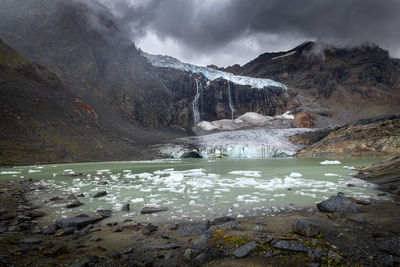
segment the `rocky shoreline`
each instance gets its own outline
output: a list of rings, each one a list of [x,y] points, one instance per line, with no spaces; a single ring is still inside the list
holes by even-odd
[[[101,220],[109,215],[105,212],[96,218],[81,214],[71,218],[58,220],[52,225],[41,225],[39,217],[46,216],[41,207],[29,202],[25,196],[32,190],[40,189],[38,184],[31,180],[4,183],[0,185],[0,199],[2,203],[0,213],[0,266],[19,266],[23,265],[38,266],[193,266],[205,264],[213,266],[264,266],[268,264],[272,266],[290,265],[313,266],[357,265],[366,266],[397,266],[400,262],[400,200],[395,196],[391,201],[379,202],[362,202],[340,194],[320,203],[312,210],[291,211],[264,218],[245,218],[238,220],[228,217],[217,218],[201,224],[161,224],[141,223],[132,218],[105,224]]]

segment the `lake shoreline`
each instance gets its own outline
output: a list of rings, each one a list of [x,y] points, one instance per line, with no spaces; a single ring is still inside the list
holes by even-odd
[[[132,266],[145,266],[198,265],[206,263],[217,266],[240,266],[244,265],[261,266],[267,262],[273,266],[297,264],[315,266],[330,264],[340,264],[383,265],[399,263],[399,254],[382,250],[386,241],[400,237],[400,201],[397,196],[388,201],[382,201],[360,206],[361,214],[342,214],[321,212],[315,209],[284,212],[273,216],[218,220],[207,225],[203,223],[178,225],[170,224],[143,224],[132,221],[116,221],[116,225],[105,225],[101,222],[95,223],[85,232],[83,228],[70,234],[46,235],[42,233],[44,225],[37,224],[37,219],[43,215],[38,207],[26,200],[25,195],[31,190],[37,189],[35,182],[27,180],[4,183],[0,184],[2,209],[0,239],[2,244],[0,261],[3,266],[11,264],[41,266],[45,265],[68,266],[91,266],[98,263],[107,263],[111,266],[127,265]],[[293,233],[292,223],[299,218],[308,220],[318,224],[321,234],[313,237],[308,237]],[[248,250],[248,256],[241,258],[233,256],[237,248],[249,243],[255,244],[256,248]],[[277,248],[277,244],[304,244],[299,248],[307,251],[299,251]],[[311,255],[318,252],[318,248],[322,248],[321,255]],[[190,235],[186,235],[184,230],[189,231]]]

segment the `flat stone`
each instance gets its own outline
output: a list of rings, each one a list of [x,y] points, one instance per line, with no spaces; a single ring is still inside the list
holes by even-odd
[[[23,239],[19,241],[19,243],[28,244],[37,244],[42,242],[42,240],[37,238],[25,238],[27,239]]]
[[[74,234],[74,233],[76,229],[75,227],[65,227],[67,228],[63,228],[59,230],[55,233],[55,236],[63,236],[67,235]]]
[[[59,225],[62,228],[71,227],[82,228],[90,224],[96,223],[97,222],[101,220],[103,218],[89,217],[72,217],[74,218],[61,219],[56,221],[55,223]]]
[[[310,248],[307,247],[302,243],[298,241],[290,241],[284,240],[280,240],[271,244],[276,248],[288,250],[298,252],[306,252],[310,251]]]
[[[320,229],[319,225],[315,223],[308,220],[302,219],[296,219],[293,224],[292,227],[292,231],[296,233],[307,237],[311,237],[316,235],[320,233]]]
[[[107,192],[105,191],[101,191],[97,193],[92,197],[98,198],[99,197],[106,196],[107,194]]]
[[[329,212],[334,213],[332,212],[345,213],[357,213],[362,212],[360,208],[357,204],[350,200],[342,194],[339,193],[337,196],[330,197],[330,198],[319,203],[317,203],[317,207],[320,211],[325,212]]]
[[[351,221],[360,223],[364,223],[366,221],[361,217],[348,217],[348,220]]]
[[[78,207],[84,205],[83,203],[78,200],[76,200],[66,205],[66,208],[71,208]]]
[[[242,258],[247,256],[256,250],[257,246],[257,243],[253,241],[248,243],[233,251],[233,255],[238,258]]]
[[[172,244],[161,245],[149,246],[145,247],[146,250],[167,250],[180,248],[180,245],[172,243]]]
[[[141,211],[141,214],[147,214],[159,212],[168,210],[168,208],[166,207],[143,207]]]
[[[208,224],[204,223],[201,224],[185,226],[179,226],[178,231],[179,236],[189,236],[200,235],[207,231],[209,227]]]
[[[129,211],[130,209],[130,204],[128,204],[130,203],[126,204],[123,206],[121,211]]]
[[[398,256],[400,256],[400,237],[397,237],[390,239],[382,242],[378,245],[379,249],[383,250],[384,251],[389,251],[389,252]]]
[[[111,217],[112,215],[112,211],[110,210],[97,210],[97,214],[98,213],[103,217]]]

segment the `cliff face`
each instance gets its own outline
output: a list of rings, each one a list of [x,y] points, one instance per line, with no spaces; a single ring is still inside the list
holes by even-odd
[[[257,58],[241,67],[237,65],[225,69],[239,75],[246,75],[256,77],[267,77],[283,83],[287,85],[298,94],[297,98],[300,104],[297,113],[311,113],[314,117],[318,126],[344,124],[365,118],[386,114],[400,114],[400,69],[399,60],[390,58],[388,52],[374,45],[366,45],[351,49],[342,49],[326,46],[321,46],[312,42],[308,42],[286,52],[262,54]]]

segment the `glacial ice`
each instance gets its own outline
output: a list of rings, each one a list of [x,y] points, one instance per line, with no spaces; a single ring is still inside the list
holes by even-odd
[[[191,73],[201,73],[209,80],[213,81],[220,78],[227,80],[239,85],[247,85],[253,88],[264,89],[262,88],[272,86],[275,87],[279,87],[283,89],[287,90],[287,87],[283,84],[270,79],[266,79],[235,75],[234,74],[218,70],[208,67],[192,65],[193,64],[184,63],[174,58],[169,56],[157,55],[153,55],[142,52],[142,55],[146,57],[149,63],[156,67],[167,67],[176,69],[184,71]]]

